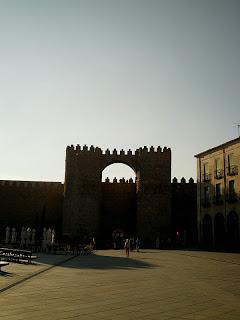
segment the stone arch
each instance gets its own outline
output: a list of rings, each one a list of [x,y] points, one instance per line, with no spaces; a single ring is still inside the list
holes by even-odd
[[[112,179],[123,180],[122,182],[127,181],[128,183],[130,178],[131,182],[135,181],[136,177],[136,173],[130,166],[125,163],[119,162],[116,163],[113,163],[104,168],[101,174],[102,178],[102,182],[107,181],[109,178],[110,182]],[[118,172],[120,170],[120,174],[117,172],[116,174],[116,168]]]
[[[209,214],[205,214],[203,220],[202,224],[203,240],[204,245],[208,247],[211,247],[213,242],[213,236],[212,223],[212,219],[210,215]]]
[[[134,162],[135,161],[129,161],[118,159],[112,160],[114,159],[105,159],[105,161],[103,161],[101,169],[103,171],[109,166],[113,165],[114,164],[123,164],[131,168],[135,173],[136,175],[137,168],[136,170],[136,166]]]
[[[136,216],[137,207],[136,186],[135,180],[136,178],[136,173],[135,168],[133,168],[134,163],[125,159],[119,155],[114,157],[114,160],[111,156],[106,157],[102,167],[101,178],[102,182],[101,193],[100,223],[99,227],[101,235],[101,246],[106,248],[113,246],[120,249],[123,245],[123,238],[115,235],[122,233],[125,237],[136,237],[136,223],[137,225]],[[116,176],[108,179],[110,177],[104,177],[107,179],[103,179],[104,170],[117,164],[120,164],[128,168],[132,173],[129,179],[125,176],[116,178]]]
[[[132,163],[128,163],[127,161],[115,160],[117,161],[110,161],[103,164],[105,165],[101,168],[102,172],[107,168],[110,166],[114,165],[115,164],[121,164],[126,166],[133,170],[136,176],[136,172],[137,173],[135,168]]]
[[[126,180],[123,178],[119,179],[113,178],[115,179],[107,179],[101,183],[101,196],[99,229],[101,234],[101,242],[103,247],[108,247],[114,244],[112,242],[118,242],[112,235],[116,230],[120,230],[124,235],[129,237],[136,236],[137,212],[137,205],[136,184],[132,178]],[[120,242],[115,246],[120,247]],[[117,239],[122,241],[122,236],[121,239]],[[121,246],[123,245],[121,242]]]
[[[102,178],[102,171],[108,166],[115,163],[123,163],[133,169],[136,174],[137,209],[136,216],[136,227],[138,235],[146,245],[154,244],[156,232],[161,232],[162,242],[166,242],[171,235],[171,148],[152,147],[148,148],[145,146],[134,151],[114,150],[110,152],[108,149],[104,152],[98,147],[84,145],[82,148],[79,144],[75,147],[72,145],[66,148],[66,165],[64,189],[63,218],[63,234],[73,238],[78,236],[80,227],[83,234],[94,234],[101,237],[101,223],[100,219],[101,213],[102,198],[101,194],[102,188],[101,182]]]
[[[137,191],[139,188],[139,183],[141,172],[140,174],[140,169],[138,165],[138,157],[137,150],[134,155],[130,149],[126,154],[122,149],[119,154],[118,154],[116,150],[115,150],[111,153],[107,150],[104,155],[103,153],[102,155],[101,164],[101,181],[102,179],[102,172],[109,166],[113,164],[122,164],[126,165],[131,168],[134,172],[136,177],[136,181]]]
[[[218,212],[215,216],[214,221],[214,241],[215,247],[221,248],[224,247],[225,243],[225,225],[224,218],[223,214],[219,213]]]
[[[116,154],[103,154],[102,156],[101,167],[101,171],[102,171],[110,165],[119,163],[124,164],[128,166],[137,174],[138,168],[137,169],[136,156],[134,155]]]
[[[228,243],[230,247],[234,247],[238,246],[239,242],[239,219],[238,214],[234,211],[230,211],[227,217],[227,225],[228,239]]]

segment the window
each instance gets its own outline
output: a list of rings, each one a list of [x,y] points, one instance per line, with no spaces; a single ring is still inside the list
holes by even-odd
[[[220,158],[216,158],[218,159],[215,159],[215,177],[216,179],[220,179],[223,178],[224,172],[223,174],[223,169],[221,169],[221,163]]]
[[[234,164],[234,154],[232,153],[228,155],[228,166],[230,169],[233,165],[234,167],[235,162]]]
[[[209,201],[210,195],[210,190],[209,186],[205,187],[204,188],[204,198],[206,202]]]
[[[209,167],[208,163],[207,162],[203,164],[203,181],[207,181],[206,182],[210,180]]]
[[[235,190],[234,180],[230,180],[229,183],[229,193],[232,194],[236,191]]]
[[[215,197],[214,201],[216,205],[221,205],[223,203],[222,192],[222,187],[221,183],[217,183],[215,186]]]
[[[211,205],[210,196],[210,186],[204,186],[203,191],[203,197],[201,199],[201,204],[203,207],[207,207]]]
[[[209,168],[208,163],[204,163],[204,176],[208,175],[209,173]]]
[[[215,160],[215,170],[217,171],[221,169],[221,167],[220,158],[216,159]]]
[[[219,184],[216,184],[216,198],[219,198],[221,195],[221,183],[217,183]]]
[[[229,176],[237,175],[238,173],[238,168],[236,164],[234,163],[236,163],[235,158],[233,153],[232,153],[228,155],[228,159],[227,170]]]

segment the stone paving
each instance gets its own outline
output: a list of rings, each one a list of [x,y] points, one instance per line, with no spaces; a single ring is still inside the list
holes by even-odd
[[[132,251],[130,258],[126,258],[123,251],[106,250],[108,251],[97,251],[94,255],[76,257],[58,266],[48,269],[54,262],[44,264],[45,271],[31,278],[16,285],[0,294],[0,318],[6,320],[37,319],[65,319],[98,320],[103,319],[110,320],[133,320],[137,319],[154,320],[179,319],[192,320],[240,320],[240,254],[202,252],[198,251],[171,251],[143,250],[139,253]],[[35,266],[12,264],[4,269],[8,275],[12,273],[18,274],[29,267],[26,273],[30,273]],[[0,287],[6,286],[6,277],[0,276]],[[63,261],[68,257],[62,257]],[[5,282],[1,282],[3,277]]]
[[[13,263],[9,263],[9,266],[2,268],[3,273],[0,273],[0,293],[10,286],[22,281],[27,278],[29,278],[48,269],[55,266],[62,262],[69,260],[73,256],[69,255],[59,255],[47,254],[37,253],[38,259],[31,264],[19,263],[20,264]]]

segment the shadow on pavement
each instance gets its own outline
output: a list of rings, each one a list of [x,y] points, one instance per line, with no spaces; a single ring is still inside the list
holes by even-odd
[[[69,255],[39,254],[37,260],[33,261],[33,263],[28,265],[24,263],[24,270],[27,270],[29,266],[31,273],[38,272],[39,268],[42,264],[45,270],[56,266],[60,266],[66,268],[91,269],[121,269],[152,268],[157,266],[150,263],[142,260],[143,258],[141,254],[141,260],[139,259],[135,259],[130,256],[129,258],[126,257],[96,254],[93,253],[89,255],[81,255],[77,256]],[[2,271],[2,275],[0,272],[0,276],[9,277],[15,274]],[[22,264],[15,263],[12,265],[16,265],[16,271]]]
[[[8,272],[2,271],[0,273],[0,277],[12,277],[13,275],[13,274]]]
[[[152,268],[156,266],[154,265],[149,263],[134,259],[131,258],[110,256],[103,256],[92,254],[91,255],[85,256],[78,256],[71,260],[63,264],[62,267],[74,268],[85,269],[126,269],[147,268]]]

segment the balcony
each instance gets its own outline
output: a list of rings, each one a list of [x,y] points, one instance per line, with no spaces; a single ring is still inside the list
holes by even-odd
[[[229,176],[233,176],[238,174],[238,169],[237,165],[232,165],[234,166],[230,166],[226,168],[227,170],[227,175]]]
[[[237,202],[239,198],[239,195],[235,192],[229,192],[226,194],[226,198],[227,202],[232,203]]]
[[[215,194],[213,199],[213,203],[216,205],[222,205],[224,202],[224,198],[222,194]]]
[[[211,174],[207,173],[205,173],[204,175],[203,173],[202,180],[204,182],[209,182],[211,179]]]
[[[223,169],[219,169],[215,171],[215,178],[218,179],[222,179],[224,177],[224,173]]]
[[[201,201],[201,206],[204,207],[210,207],[211,205],[210,198],[208,197],[206,198],[202,198]]]

